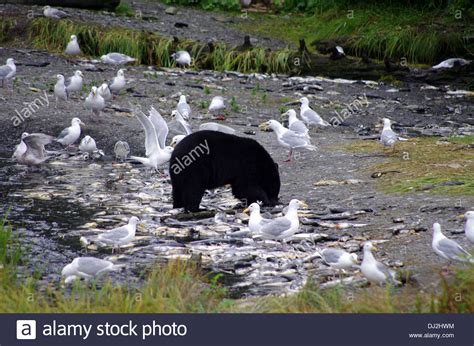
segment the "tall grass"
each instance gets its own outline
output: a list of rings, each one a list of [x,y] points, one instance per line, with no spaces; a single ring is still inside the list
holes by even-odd
[[[352,55],[360,56],[364,54],[380,60],[385,58],[400,59],[405,58],[408,63],[425,63],[432,64],[446,58],[456,56],[463,56],[469,58],[473,56],[474,47],[466,38],[474,35],[474,27],[468,23],[474,21],[473,14],[466,10],[462,11],[462,17],[458,20],[454,18],[454,13],[448,13],[435,9],[427,10],[394,4],[390,5],[356,5],[340,8],[335,5],[310,15],[295,15],[281,16],[256,14],[251,17],[255,20],[240,21],[238,25],[242,30],[288,41],[298,45],[298,39],[305,38],[308,43],[323,40],[333,40],[343,45],[346,52]],[[353,10],[351,14],[347,9]]]
[[[17,272],[17,266],[21,263],[23,252],[22,247],[17,237],[13,233],[11,226],[8,225],[6,216],[0,220],[0,270],[3,274],[5,278],[5,284],[15,279]]]
[[[290,71],[289,64],[291,51],[287,49],[273,52],[260,48],[254,48],[243,52],[223,44],[216,44],[212,49],[206,44],[199,42],[187,40],[178,42],[169,37],[162,37],[147,31],[116,27],[110,28],[98,24],[82,23],[70,21],[55,21],[44,18],[37,18],[32,20],[29,29],[29,38],[36,47],[58,53],[62,52],[72,34],[77,35],[82,51],[85,55],[96,57],[111,52],[119,52],[136,58],[138,63],[163,67],[174,67],[175,63],[171,56],[173,52],[183,49],[188,50],[192,56],[195,68],[209,68],[220,71],[231,70],[247,73],[253,72],[284,73]]]

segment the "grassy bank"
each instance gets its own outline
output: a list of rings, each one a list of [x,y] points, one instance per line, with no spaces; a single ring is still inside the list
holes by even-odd
[[[460,19],[456,19],[454,13],[448,13],[436,10],[425,11],[421,9],[393,6],[387,8],[383,6],[376,6],[370,7],[362,6],[354,7],[350,6],[344,9],[332,8],[306,16],[297,14],[285,15],[265,15],[259,14],[251,15],[249,20],[241,21],[238,25],[240,29],[250,33],[282,39],[298,45],[298,39],[305,38],[306,42],[313,46],[322,46],[321,41],[331,40],[343,46],[346,52],[351,55],[360,56],[366,55],[373,58],[381,60],[386,57],[396,60],[403,60],[413,64],[433,64],[445,59],[453,57],[473,58],[474,42],[469,43],[467,38],[474,36],[474,27],[470,24],[474,19],[471,13],[465,11]]]
[[[424,312],[445,313],[463,313],[474,312],[474,266],[457,268],[454,277],[442,280],[442,286],[435,291],[423,291],[416,287],[406,287],[399,289],[375,287],[356,289],[337,287],[323,290],[310,282],[300,293],[283,297],[270,296],[250,299],[226,299],[226,291],[218,282],[219,276],[204,275],[194,264],[179,262],[171,262],[165,265],[158,265],[148,273],[144,274],[142,287],[137,288],[114,284],[110,279],[101,280],[97,283],[75,282],[71,288],[64,288],[60,282],[51,282],[47,287],[39,286],[40,275],[34,276],[26,280],[17,279],[17,266],[26,262],[27,256],[10,228],[2,222],[0,229],[0,312],[36,312],[69,313],[78,312],[96,313],[115,312],[119,313],[158,312],[178,313],[229,312],[282,313],[341,313],[345,312],[366,313],[384,312],[391,313],[420,313]]]
[[[84,55],[90,57],[99,57],[110,52],[120,52],[136,58],[139,64],[151,65],[159,67],[174,67],[176,62],[170,57],[172,53],[183,49],[189,51],[193,58],[193,67],[200,69],[208,69],[220,71],[231,70],[246,73],[258,72],[275,73],[286,73],[290,71],[290,66],[289,62],[293,53],[288,49],[273,51],[257,47],[249,49],[241,49],[237,47],[230,47],[222,43],[216,43],[211,45],[196,41],[188,40],[179,40],[169,37],[163,37],[148,31],[119,27],[109,27],[96,23],[77,22],[68,20],[58,21],[41,17],[28,21],[16,21],[12,19],[0,19],[0,25],[3,29],[3,34],[0,35],[0,43],[5,43],[17,39],[24,45],[25,40],[37,48],[44,49],[57,54],[62,54],[72,34],[76,35]],[[23,31],[26,37],[19,37],[13,33]],[[17,44],[21,43],[12,41]]]
[[[400,1],[380,0],[359,1],[339,0],[332,1],[318,0],[287,0],[283,1],[272,1],[272,5],[267,7],[266,13],[245,12],[244,19],[236,21],[239,28],[249,33],[283,40],[298,45],[299,39],[304,38],[307,43],[315,43],[314,47],[324,47],[324,41],[333,41],[343,46],[346,52],[355,56],[366,56],[380,60],[388,58],[414,64],[433,64],[450,57],[464,57],[470,59],[474,58],[474,8],[469,0]],[[236,11],[239,7],[239,0],[216,1],[212,0],[165,0],[164,3],[195,6],[207,10]]]
[[[388,158],[386,162],[367,168],[368,175],[374,172],[390,171],[394,170],[400,173],[391,173],[384,175],[378,179],[380,188],[387,192],[400,192],[429,191],[433,193],[457,195],[467,195],[474,196],[474,151],[466,149],[466,145],[474,143],[474,136],[467,136],[463,137],[452,137],[444,139],[437,137],[429,137],[413,139],[407,142],[398,142],[393,150],[383,150],[381,144],[377,141],[359,141],[346,148],[352,151],[372,154],[384,151]],[[464,184],[455,185],[451,182],[459,182]]]

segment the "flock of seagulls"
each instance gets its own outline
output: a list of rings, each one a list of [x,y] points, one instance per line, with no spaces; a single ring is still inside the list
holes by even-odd
[[[185,95],[181,95],[172,116],[183,132],[171,138],[171,146],[166,146],[169,129],[168,124],[158,111],[152,106],[147,115],[140,109],[135,107],[133,113],[142,126],[145,134],[145,157],[130,156],[131,159],[155,170],[161,165],[169,161],[174,147],[184,138],[192,132],[192,127],[189,121],[193,113]],[[301,121],[293,108],[284,113],[288,117],[288,128],[273,119],[260,124],[260,128],[273,130],[279,145],[290,150],[287,161],[291,161],[293,150],[305,149],[312,151],[316,150],[309,135],[309,126],[326,127],[331,125],[310,107],[308,98],[303,97],[299,100]],[[363,246],[363,259],[359,266],[358,255],[336,248],[328,248],[320,250],[317,255],[329,266],[339,271],[351,270],[357,268],[371,283],[399,285],[395,272],[376,259],[372,252],[376,247],[368,240]],[[18,163],[28,165],[40,165],[50,158],[44,147],[54,141],[69,149],[81,137],[81,128],[84,124],[78,117],[71,119],[71,125],[60,132],[57,137],[39,133],[22,133],[21,139],[12,156]],[[297,232],[300,226],[298,214],[299,209],[308,207],[306,203],[292,198],[284,215],[274,218],[262,218],[259,203],[252,203],[244,212],[250,212],[248,227],[252,233],[264,239],[286,242]],[[92,87],[83,104],[98,118],[108,102],[121,92],[127,85],[123,68],[119,70],[111,82]],[[78,278],[90,279],[117,267],[112,262],[92,257],[78,257],[63,268],[62,274],[67,284]],[[443,234],[439,223],[433,223],[432,247],[434,252],[445,260],[469,263],[474,263],[474,257],[453,240],[448,238]],[[132,216],[126,225],[106,231],[98,235],[96,241],[114,249],[130,243],[134,240],[139,218]],[[84,86],[83,73],[78,70],[66,81],[63,75],[58,74],[54,90],[55,101],[69,101],[70,95],[81,92]],[[407,140],[400,137],[392,130],[390,119],[384,118],[379,142],[385,147],[394,147],[398,141]],[[137,61],[124,54],[112,52],[102,56],[101,61],[106,64],[121,65]],[[3,86],[16,75],[15,59],[8,58],[5,65],[0,66],[0,77]],[[216,95],[209,104],[209,113],[219,119],[219,114],[226,108],[224,98]],[[80,142],[78,150],[90,154],[98,151],[95,140],[87,134]],[[114,149],[116,159],[125,160],[129,157],[131,147],[125,142],[117,140]],[[466,220],[465,233],[468,240],[474,244],[474,211],[468,211],[464,216]],[[187,51],[178,51],[171,56],[180,67],[190,67],[193,59]],[[214,130],[232,134],[236,131],[228,126],[212,122],[200,124],[199,130]],[[72,34],[65,50],[66,55],[80,55],[81,51],[76,36]],[[43,8],[45,17],[59,19],[69,16],[66,12],[46,6]],[[468,62],[451,59],[433,67],[435,69]]]

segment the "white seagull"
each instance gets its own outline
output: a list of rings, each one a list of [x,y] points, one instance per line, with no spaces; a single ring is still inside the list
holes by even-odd
[[[58,137],[57,136],[56,142],[58,142],[64,146],[66,147],[71,145],[79,139],[81,133],[81,129],[80,125],[84,125],[84,123],[78,118],[73,118],[71,121],[71,126],[62,130]]]
[[[392,130],[391,125],[391,120],[387,118],[383,118],[383,124],[384,124],[380,137],[380,141],[384,146],[385,147],[393,147],[396,143],[398,141],[407,141],[407,139],[400,137]]]
[[[118,65],[122,64],[126,64],[130,62],[134,62],[137,60],[136,59],[121,53],[112,52],[101,56],[101,60],[103,63],[110,64]]]
[[[90,93],[89,94],[86,98],[85,100],[85,104],[86,108],[91,110],[94,115],[99,116],[101,111],[101,110],[105,108],[105,101],[103,97],[99,94],[97,87],[93,86]]]
[[[69,77],[66,84],[66,89],[69,94],[73,92],[79,92],[82,90],[83,82],[83,76],[82,71],[78,70],[76,71],[75,71],[73,76]]]
[[[2,81],[2,88],[4,87],[4,83],[14,77],[16,73],[16,69],[15,60],[12,58],[8,58],[6,61],[6,65],[4,65],[0,66],[0,78]]]
[[[68,99],[68,93],[65,84],[65,80],[63,75],[59,74],[57,76],[57,81],[54,87],[54,92],[56,104],[55,107],[57,107],[57,104],[59,99],[65,101],[69,100]]]
[[[226,108],[224,101],[224,98],[221,96],[216,96],[212,98],[212,99],[208,109],[211,114],[219,114],[222,110]]]
[[[474,211],[469,211],[465,213],[464,216],[466,220],[465,229],[465,234],[467,238],[470,242],[474,243]]]
[[[177,52],[172,54],[171,57],[176,61],[177,65],[184,66],[190,66],[192,61],[190,54],[186,51],[182,50],[184,51],[177,51]]]
[[[248,225],[251,232],[255,234],[259,234],[263,226],[267,224],[273,220],[270,219],[266,219],[261,216],[260,209],[260,205],[257,203],[253,203],[249,205],[249,207],[244,210],[243,209],[243,213],[248,213],[249,211],[250,215]]]
[[[86,135],[81,141],[78,147],[78,149],[82,152],[88,153],[90,154],[98,151],[95,140],[93,138],[88,135]]]
[[[188,121],[185,120],[181,113],[177,110],[173,110],[171,114],[172,119],[176,120],[182,127],[184,129],[185,135],[188,135],[192,133],[192,128]]]
[[[46,152],[44,146],[50,143],[54,140],[54,137],[47,135],[39,133],[35,133],[31,134],[27,134],[25,137],[22,133],[22,141],[26,147],[22,147],[21,151],[16,150],[14,155],[17,162],[28,165],[38,165],[42,163],[48,159],[45,155]]]
[[[363,275],[367,278],[369,282],[379,284],[381,285],[388,282],[395,285],[402,284],[396,280],[396,273],[382,263],[376,260],[371,251],[376,249],[371,242],[367,242],[364,244],[363,251],[364,257],[360,268]]]
[[[47,5],[43,7],[43,13],[45,17],[53,19],[60,19],[65,18],[69,16],[69,14],[61,10],[55,9],[48,5]]]
[[[345,250],[334,248],[326,248],[319,251],[319,253],[324,262],[331,267],[340,270],[348,270],[358,266],[358,256],[353,253],[349,253]]]
[[[268,128],[272,129],[275,133],[278,141],[280,145],[286,148],[290,149],[287,162],[292,160],[292,154],[293,150],[298,149],[306,149],[312,151],[316,150],[315,146],[311,145],[310,140],[305,136],[297,133],[284,127],[282,124],[275,120],[270,120],[262,124],[258,127],[264,128]]]
[[[452,68],[457,65],[461,66],[465,65],[470,64],[471,61],[460,58],[451,58],[446,60],[445,60],[436,65],[432,66],[432,69],[439,69],[446,68],[444,69]]]
[[[97,237],[98,241],[103,243],[107,245],[111,245],[113,247],[119,247],[123,245],[127,245],[133,241],[135,237],[136,229],[139,219],[133,215],[129,220],[127,225],[122,226],[102,233]]]
[[[107,83],[103,83],[98,89],[98,92],[101,97],[106,101],[107,101],[113,98],[112,97],[111,91]]]
[[[289,204],[287,212],[284,216],[279,217],[270,220],[270,222],[262,224],[260,231],[260,235],[265,239],[281,240],[285,240],[292,237],[296,232],[299,228],[299,220],[297,212],[299,208],[303,207],[306,208],[309,206],[306,203],[297,199],[292,199]]]
[[[449,239],[442,233],[440,223],[433,223],[433,232],[432,247],[435,253],[447,260],[452,261],[467,262],[474,263],[474,258],[456,242],[453,240]]]
[[[126,160],[130,152],[130,148],[128,143],[124,141],[117,141],[114,146],[114,153],[117,160]]]
[[[114,78],[110,84],[109,88],[111,92],[115,94],[119,94],[121,90],[125,88],[126,84],[126,82],[123,69],[118,69],[117,74]]]
[[[181,95],[178,103],[176,109],[181,115],[185,120],[188,120],[191,115],[191,109],[186,100],[186,96],[185,95]]]
[[[313,125],[327,127],[325,126],[330,126],[330,124],[319,116],[319,114],[309,107],[309,102],[308,98],[304,97],[303,97],[299,100],[301,104],[300,111],[300,115],[303,120],[308,126]]]
[[[81,53],[81,52],[77,39],[76,35],[71,35],[70,38],[70,40],[65,50],[65,54],[68,55],[80,55]]]
[[[68,284],[79,278],[83,278],[86,280],[96,277],[101,274],[107,272],[114,270],[114,265],[111,261],[96,258],[92,257],[77,257],[69,264],[65,266],[62,270],[61,276],[65,277],[65,284]]]
[[[169,130],[166,122],[155,108],[151,107],[148,118],[139,108],[134,110],[135,115],[142,125],[142,126],[145,131],[145,153],[146,157],[141,157],[131,156],[130,158],[156,170],[162,164],[168,161],[171,157],[173,148],[169,146],[165,146],[166,139]]]
[[[309,137],[308,133],[309,131],[304,122],[298,119],[296,113],[295,109],[291,109],[286,112],[282,115],[286,115],[288,116],[288,120],[289,126],[288,125],[289,130],[291,130],[299,134]]]

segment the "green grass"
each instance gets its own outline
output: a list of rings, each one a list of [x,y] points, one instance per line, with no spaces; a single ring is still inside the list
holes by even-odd
[[[352,55],[360,56],[364,53],[373,58],[380,59],[387,57],[395,59],[405,59],[410,63],[432,64],[446,58],[454,56],[464,56],[468,58],[473,56],[473,47],[468,45],[464,38],[474,34],[474,27],[468,23],[474,20],[472,11],[464,11],[462,17],[458,20],[451,14],[436,9],[426,10],[404,6],[386,5],[377,5],[367,6],[358,4],[342,8],[331,7],[321,12],[317,12],[313,15],[304,16],[299,14],[281,15],[272,15],[252,14],[250,20],[244,21],[239,21],[238,27],[246,32],[281,39],[297,45],[300,38],[305,38],[307,45],[316,40],[334,40],[343,45],[346,52]],[[353,10],[353,18],[349,12],[348,8]]]
[[[115,13],[120,16],[128,16],[130,17],[134,15],[135,14],[133,9],[132,8],[129,4],[121,2],[115,9]]]
[[[399,170],[400,173],[385,175],[378,179],[380,187],[387,192],[409,192],[426,190],[436,194],[467,195],[474,196],[474,150],[462,148],[466,145],[474,142],[474,136],[466,136],[464,137],[450,137],[445,141],[441,141],[441,137],[428,137],[397,143],[394,151],[384,150],[390,156],[386,162],[367,168],[367,173],[389,170]],[[369,153],[382,152],[382,147],[378,141],[361,141],[351,144],[348,150]],[[436,186],[450,181],[457,181],[464,182],[464,185]]]

